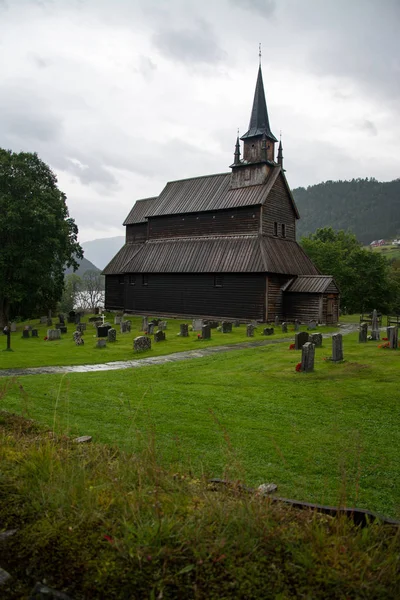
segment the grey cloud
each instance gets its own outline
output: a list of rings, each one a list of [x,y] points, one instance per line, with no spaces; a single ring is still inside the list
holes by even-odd
[[[32,55],[32,59],[36,66],[42,69],[45,68],[46,68],[51,64],[50,61],[40,56],[36,55]]]
[[[276,4],[275,0],[230,0],[230,3],[240,8],[255,12],[266,19],[273,15],[276,9]]]
[[[141,55],[139,58],[137,71],[148,81],[152,80],[154,73],[157,69],[157,65],[147,56]]]
[[[378,131],[375,125],[372,121],[368,119],[364,119],[363,123],[362,124],[362,128],[373,136],[377,136],[378,135]]]
[[[223,57],[223,53],[219,46],[214,33],[210,25],[202,20],[196,20],[194,28],[176,29],[164,29],[155,34],[153,39],[156,46],[161,52],[170,58],[179,62],[186,63],[199,63],[214,64],[220,62]]]

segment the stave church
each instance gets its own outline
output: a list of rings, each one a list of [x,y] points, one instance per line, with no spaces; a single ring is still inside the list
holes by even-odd
[[[125,244],[103,271],[105,278],[105,309],[135,314],[153,314],[168,316],[256,320],[261,322],[307,320],[336,325],[339,314],[339,290],[331,276],[321,274],[296,241],[296,222],[300,217],[285,174],[282,145],[271,132],[260,64],[248,131],[236,142],[233,161],[228,172],[168,182],[158,196],[137,200],[123,223],[126,233]]]

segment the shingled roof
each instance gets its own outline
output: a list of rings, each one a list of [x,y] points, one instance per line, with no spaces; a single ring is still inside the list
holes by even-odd
[[[318,274],[317,276],[311,275],[303,275],[291,280],[283,286],[282,291],[290,293],[323,293],[328,292],[338,293],[339,289],[332,276]]]
[[[104,275],[111,275],[120,274],[124,272],[124,267],[135,255],[142,247],[144,245],[141,243],[128,243],[123,246],[103,270],[102,273]]]
[[[142,223],[146,222],[148,214],[151,214],[153,207],[157,204],[158,196],[153,197],[137,200],[122,225],[128,225]]]

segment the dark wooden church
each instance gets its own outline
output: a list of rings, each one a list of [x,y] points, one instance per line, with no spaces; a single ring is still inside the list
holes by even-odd
[[[119,310],[130,313],[248,319],[272,322],[277,315],[281,320],[315,320],[322,323],[337,323],[339,291],[331,276],[322,276],[296,241],[296,224],[299,214],[285,176],[281,141],[276,156],[275,147],[277,140],[270,129],[261,70],[260,66],[258,75],[249,129],[241,138],[243,142],[243,158],[241,158],[239,137],[237,139],[231,172],[169,182],[159,196],[136,201],[124,223],[126,227],[126,243],[103,271],[106,283],[105,306],[107,310]]]

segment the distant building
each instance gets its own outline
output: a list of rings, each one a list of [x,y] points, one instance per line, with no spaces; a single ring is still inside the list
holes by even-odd
[[[257,80],[249,128],[243,136],[243,159],[238,136],[230,172],[169,182],[159,196],[136,201],[125,221],[126,243],[104,270],[105,280],[105,307],[126,312],[165,315],[252,319],[264,321],[295,319],[334,323],[338,322],[339,306],[339,291],[331,276],[322,276],[296,241],[296,221],[299,215],[283,169],[283,153],[281,140],[276,155],[275,146],[278,142],[270,127],[260,66]]]

